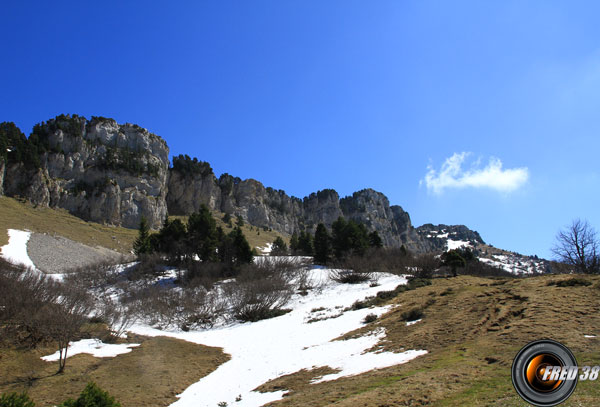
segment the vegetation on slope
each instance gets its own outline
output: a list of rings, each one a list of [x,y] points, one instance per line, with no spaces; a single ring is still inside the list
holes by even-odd
[[[530,341],[549,337],[565,344],[573,351],[580,365],[600,365],[599,338],[584,338],[585,334],[597,334],[600,326],[600,276],[581,277],[591,281],[591,286],[555,284],[547,285],[551,281],[569,280],[571,276],[541,276],[523,279],[491,279],[467,276],[444,279],[433,279],[433,284],[401,293],[390,302],[399,306],[360,330],[349,334],[348,337],[384,326],[388,333],[382,349],[397,352],[412,349],[427,349],[430,353],[405,364],[320,384],[310,384],[310,379],[324,375],[321,369],[293,374],[261,386],[261,390],[290,389],[290,395],[270,406],[419,406],[424,405],[447,406],[524,406],[524,402],[513,389],[510,371],[512,361],[519,349]],[[597,382],[580,382],[565,406],[595,405],[600,397],[600,389]],[[420,309],[423,313],[422,321],[410,326],[406,325],[402,314],[411,309]]]

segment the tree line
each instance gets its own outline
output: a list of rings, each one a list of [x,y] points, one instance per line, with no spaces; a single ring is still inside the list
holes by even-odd
[[[190,215],[185,225],[180,219],[172,219],[166,218],[160,230],[154,234],[150,232],[146,219],[142,218],[139,228],[138,235],[133,247],[135,253],[138,257],[154,253],[159,253],[165,257],[169,263],[174,264],[186,263],[192,260],[200,260],[204,262],[222,263],[232,268],[253,262],[254,253],[240,227],[236,226],[231,232],[225,233],[222,228],[216,226],[216,222],[207,206],[203,204],[198,211]]]
[[[295,232],[291,235],[289,250],[286,244],[280,236],[273,243],[271,255],[285,255],[289,253],[295,255],[314,256],[315,263],[324,265],[333,260],[338,260],[355,255],[362,256],[371,248],[383,248],[383,242],[377,231],[369,232],[364,224],[351,219],[347,220],[340,216],[332,225],[330,232],[322,222],[317,225],[314,235],[307,231]]]

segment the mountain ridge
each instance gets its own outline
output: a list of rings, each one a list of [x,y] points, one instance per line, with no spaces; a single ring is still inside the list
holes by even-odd
[[[240,217],[252,225],[272,229],[287,236],[305,230],[313,232],[319,222],[329,227],[340,216],[364,223],[370,231],[377,231],[386,246],[397,247],[404,246],[415,253],[445,250],[442,240],[427,233],[428,224],[416,228],[412,225],[409,214],[399,205],[391,205],[383,193],[367,188],[342,198],[334,189],[319,190],[301,199],[264,185],[255,179],[241,179],[225,173],[217,178],[209,164],[180,154],[169,161],[169,147],[164,139],[135,124],[119,124],[113,119],[94,116],[90,119],[76,115],[61,115],[36,125],[28,139],[13,123],[3,123],[1,136],[6,154],[0,155],[0,193],[12,197],[22,197],[37,205],[63,208],[84,220],[135,228],[144,216],[153,228],[159,228],[167,215],[188,215],[196,211],[203,203],[213,210]],[[479,234],[462,225],[458,225],[472,243],[484,243]]]

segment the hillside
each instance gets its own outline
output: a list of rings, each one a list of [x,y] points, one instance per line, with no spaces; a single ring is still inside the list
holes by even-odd
[[[406,363],[321,383],[310,384],[311,380],[340,370],[320,365],[272,380],[259,387],[261,391],[281,391],[290,393],[270,406],[415,406],[424,405],[447,406],[523,406],[523,402],[513,390],[510,377],[510,365],[518,350],[531,340],[549,337],[560,341],[572,349],[580,365],[600,365],[598,346],[600,331],[600,305],[596,299],[600,288],[600,276],[582,277],[591,285],[558,287],[554,282],[573,279],[565,275],[532,277],[525,279],[493,279],[466,277],[433,279],[431,285],[404,292],[389,301],[394,307],[375,321],[345,335],[339,339],[363,338],[369,333],[385,327],[386,334],[372,350],[401,352],[411,349],[426,349],[428,353]],[[48,376],[55,366],[35,359],[51,349],[4,351],[0,363],[0,392],[26,389],[41,406],[51,405],[65,395],[72,395],[80,392],[85,380],[96,380],[119,399],[123,406],[164,406],[176,401],[175,395],[229,359],[218,350],[160,337],[152,339],[134,336],[129,341],[143,344],[132,352],[122,356],[100,359],[78,354],[70,359],[70,368],[61,376]],[[575,392],[564,406],[593,406],[600,397],[597,382],[580,382]],[[424,314],[419,322],[407,326],[402,313],[416,308],[421,309]],[[229,377],[228,387],[242,381],[245,372],[241,370]],[[355,318],[371,311],[364,309],[357,311],[345,311],[346,318]],[[194,333],[165,333],[194,341]],[[256,324],[257,330],[268,321],[239,325],[249,330]],[[337,300],[335,296],[329,299],[332,309]],[[268,360],[269,354],[259,354],[260,359]],[[329,325],[340,318],[322,321]],[[26,379],[32,375],[39,379]]]
[[[77,265],[73,259],[80,258],[82,264],[102,260],[118,261],[121,255],[130,256],[133,242],[137,235],[137,230],[115,226],[104,225],[93,222],[86,222],[62,209],[39,206],[35,206],[28,202],[0,196],[0,247],[8,243],[8,229],[28,230],[34,233],[28,249],[35,265],[47,272],[60,272]],[[271,230],[265,230],[245,223],[241,228],[251,246],[260,252],[280,234]],[[233,220],[230,226],[222,221],[224,213],[212,212],[217,224],[228,233],[237,223]],[[178,217],[185,221],[188,217]]]

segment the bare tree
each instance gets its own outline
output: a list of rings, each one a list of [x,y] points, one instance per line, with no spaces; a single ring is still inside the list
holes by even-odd
[[[93,301],[87,292],[73,287],[68,287],[64,285],[59,285],[52,288],[58,291],[58,299],[54,302],[48,302],[44,306],[37,314],[39,319],[38,323],[47,334],[50,337],[57,342],[59,349],[59,368],[58,373],[62,373],[65,369],[69,342],[77,338],[84,323],[88,321],[89,316],[94,307]]]
[[[552,251],[559,261],[574,266],[577,271],[583,273],[600,273],[600,267],[599,249],[600,243],[595,229],[585,220],[575,219],[572,224],[559,232],[556,237],[556,243]]]

